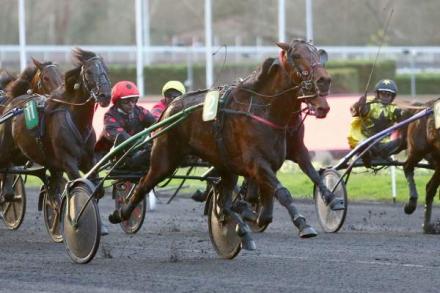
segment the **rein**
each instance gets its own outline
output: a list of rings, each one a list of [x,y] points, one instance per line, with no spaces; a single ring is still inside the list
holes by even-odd
[[[47,100],[53,101],[58,103],[67,105],[76,106],[82,106],[90,102],[94,98],[91,94],[88,99],[85,101],[80,103],[76,103],[64,101],[56,98],[47,98]]]

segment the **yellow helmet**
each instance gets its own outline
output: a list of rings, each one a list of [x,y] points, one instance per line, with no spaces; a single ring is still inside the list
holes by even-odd
[[[174,89],[180,92],[182,95],[186,93],[185,87],[180,81],[172,80],[167,82],[166,82],[162,89],[162,96],[164,96],[166,91],[170,89]]]

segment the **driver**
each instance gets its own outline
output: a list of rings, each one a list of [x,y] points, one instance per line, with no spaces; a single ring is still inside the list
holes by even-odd
[[[157,121],[160,118],[162,113],[174,99],[186,93],[185,86],[179,81],[173,80],[169,80],[171,81],[166,82],[163,87],[162,90],[162,94],[163,98],[156,104],[153,106],[152,110],[152,114],[155,118]]]
[[[96,153],[101,156],[108,152],[115,143],[116,138],[118,138],[118,144],[135,134],[152,125],[156,121],[153,115],[146,109],[137,105],[139,94],[137,86],[132,81],[120,81],[113,86],[111,94],[111,99],[113,106],[104,114],[104,128],[96,144],[95,149]],[[139,164],[145,163],[141,160],[130,160],[134,163],[139,162]]]
[[[383,79],[378,82],[375,87],[375,96],[361,96],[357,102],[350,108],[353,119],[348,139],[350,147],[354,148],[362,141],[385,129],[390,127],[401,119],[403,114],[403,110],[397,107],[393,102],[397,93],[397,85],[393,80],[387,79]],[[371,148],[369,154],[375,158],[388,159],[390,155],[398,153],[405,148],[404,140],[400,137],[392,141],[390,135]],[[367,160],[369,160],[367,155]]]

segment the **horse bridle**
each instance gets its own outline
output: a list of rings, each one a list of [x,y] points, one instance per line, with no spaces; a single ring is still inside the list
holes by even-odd
[[[312,99],[318,96],[317,89],[315,85],[314,77],[315,77],[316,68],[323,67],[318,57],[317,62],[313,62],[312,55],[319,57],[315,47],[307,42],[303,42],[307,45],[307,48],[311,54],[310,57],[311,69],[312,69],[311,73],[306,70],[303,71],[295,60],[292,56],[292,52],[295,48],[296,44],[290,46],[289,50],[285,52],[286,56],[286,60],[288,64],[292,66],[295,70],[297,75],[301,80],[299,84],[299,90],[301,94],[297,99],[299,100]],[[313,90],[314,94],[305,94],[310,92]]]
[[[110,81],[107,74],[107,70],[105,69],[104,64],[101,57],[97,56],[95,56],[85,61],[85,64],[82,65],[80,75],[81,75],[82,83],[86,90],[90,95],[88,99],[87,98],[87,102],[91,100],[92,99],[96,102],[98,102],[98,94],[101,87],[104,82],[110,84]],[[98,76],[97,81],[94,88],[90,88],[89,85],[85,72],[85,66],[90,64],[90,62],[96,60],[99,62],[93,62],[96,67],[98,72]]]
[[[53,67],[57,68],[55,64],[48,64],[43,67],[43,70],[38,69],[38,71],[34,78],[38,78],[37,85],[37,89],[39,90],[43,90],[48,91],[48,90],[45,86],[43,82],[45,75],[46,69]]]
[[[48,98],[51,100],[63,104],[74,106],[82,106],[88,103],[92,100],[99,103],[97,94],[102,85],[101,80],[103,79],[100,77],[104,76],[105,82],[110,83],[107,73],[101,58],[99,56],[95,56],[85,61],[85,64],[82,65],[80,73],[82,84],[87,92],[89,93],[89,97],[83,102],[79,103],[74,103],[65,101],[55,98]],[[98,60],[95,64],[98,69],[99,74],[98,75],[98,81],[92,90],[88,85],[87,79],[85,75],[85,70],[84,65],[88,65],[89,61]],[[78,81],[74,86],[74,90],[80,90],[81,85]]]

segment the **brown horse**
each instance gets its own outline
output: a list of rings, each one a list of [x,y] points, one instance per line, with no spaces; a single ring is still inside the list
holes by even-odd
[[[414,179],[414,168],[418,162],[425,158],[434,168],[434,172],[431,178],[426,185],[425,210],[423,229],[424,233],[435,234],[439,234],[440,230],[438,226],[431,224],[432,205],[435,194],[440,184],[440,133],[435,127],[434,117],[431,115],[413,122],[408,125],[406,140],[408,157],[404,165],[404,171],[409,187],[409,199],[404,208],[405,213],[412,214],[415,210],[417,206],[418,193]],[[433,100],[425,104],[426,107],[431,107],[435,104]]]
[[[27,67],[18,77],[18,78],[8,84],[5,90],[8,97],[13,98],[23,95],[27,94],[29,90],[33,93],[43,95],[48,95],[54,90],[60,86],[63,82],[63,78],[61,73],[56,65],[51,62],[41,62],[33,58],[33,62],[35,66]]]
[[[4,70],[2,70],[0,74],[0,91],[5,91],[6,87],[8,84],[16,79],[16,76]]]
[[[5,75],[10,82],[5,82],[7,85],[5,89],[6,94],[4,99],[0,104],[0,113],[2,113],[6,106],[15,98],[25,94],[29,91],[36,94],[43,95],[47,95],[57,88],[62,85],[63,80],[62,75],[57,66],[48,61],[43,63],[35,59],[32,59],[35,66],[29,67],[27,68],[16,78],[9,74]],[[12,183],[13,176],[8,176],[0,175],[0,180],[4,180],[2,191],[3,196],[6,198],[10,198],[13,196]],[[6,123],[4,126],[0,126],[0,131],[4,144],[8,144],[12,149],[13,145],[13,141],[9,139],[11,135],[10,130],[10,124]],[[18,151],[14,153],[14,162],[24,164],[28,159],[22,155]]]
[[[79,170],[88,171],[94,164],[93,151],[96,138],[92,123],[96,102],[105,107],[109,104],[110,100],[111,87],[106,67],[102,59],[92,52],[76,49],[73,52],[77,67],[65,73],[64,84],[46,98],[46,105],[43,110],[40,128],[31,130],[27,129],[24,115],[15,117],[13,121],[0,126],[0,150],[2,154],[0,161],[0,167],[6,167],[12,163],[16,164],[15,160],[18,153],[23,154],[30,160],[48,168],[51,174],[51,182],[50,191],[58,193],[62,177],[62,172],[66,172],[69,178],[74,179],[80,177]],[[12,99],[7,106],[6,110],[22,106],[30,99],[38,98],[38,96],[28,95],[23,95]]]
[[[344,202],[337,198],[335,196],[325,185],[320,176],[312,164],[308,149],[304,143],[305,126],[303,122],[306,117],[302,117],[301,112],[294,113],[286,133],[286,159],[295,162],[300,168],[319,189],[324,201],[329,205],[330,209],[335,210],[339,210],[344,209]],[[246,191],[245,199],[252,203],[258,202],[258,196],[259,192],[257,184],[251,180],[246,179],[243,183]],[[263,223],[259,223],[260,225],[264,225]]]
[[[174,171],[188,154],[193,154],[212,164],[216,168],[222,179],[219,185],[221,196],[219,204],[224,215],[228,216],[238,224],[237,232],[241,239],[243,248],[253,250],[255,246],[248,226],[232,208],[232,191],[235,186],[236,174],[251,178],[257,182],[262,193],[263,205],[270,207],[274,196],[286,207],[294,224],[299,230],[300,237],[312,237],[317,235],[316,231],[309,225],[293,204],[293,200],[288,190],[282,186],[275,174],[282,164],[286,155],[286,128],[293,112],[300,111],[301,102],[309,103],[319,118],[325,117],[329,109],[325,96],[330,86],[330,77],[320,63],[320,52],[312,45],[303,41],[296,40],[292,44],[276,43],[282,50],[279,58],[267,58],[259,69],[238,85],[223,88],[224,100],[216,121],[202,122],[202,110],[197,110],[189,114],[188,118],[155,140],[152,148],[149,171],[140,181],[129,203],[108,217],[113,224],[128,218],[135,207],[154,186]],[[187,107],[201,103],[207,91],[202,91],[188,94],[173,101],[164,113],[162,119],[170,116],[183,110]],[[268,207],[260,215],[260,221],[270,221],[272,211]],[[317,85],[324,91],[319,92]]]

